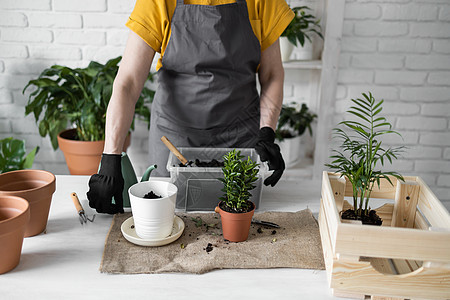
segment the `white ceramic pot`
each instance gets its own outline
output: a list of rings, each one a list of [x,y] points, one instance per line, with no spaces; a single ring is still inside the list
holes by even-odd
[[[176,199],[178,189],[174,184],[163,181],[151,180],[134,184],[128,190],[130,199],[131,207],[136,233],[140,238],[150,240],[165,238],[171,234],[173,225]],[[152,190],[156,194],[162,196],[162,198],[152,199],[148,199],[143,197]]]
[[[280,47],[281,57],[283,62],[289,61],[294,48],[294,46],[285,36],[279,38]]]
[[[309,40],[305,40],[303,47],[300,47],[300,46],[295,49],[295,59],[300,60],[312,60],[313,58],[313,45]]]
[[[300,161],[301,157],[304,155],[303,150],[301,146],[301,136],[295,136],[297,137],[290,138],[286,138],[282,141],[277,142],[280,147],[280,150],[284,160],[287,168],[291,167]]]

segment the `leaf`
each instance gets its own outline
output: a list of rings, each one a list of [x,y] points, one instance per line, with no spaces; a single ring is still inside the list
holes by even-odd
[[[0,173],[4,173],[9,171],[18,170],[31,167],[35,156],[38,150],[38,147],[34,148],[25,158],[26,151],[25,146],[25,141],[12,138],[13,137],[9,137],[4,139],[0,140],[1,149],[0,156]]]
[[[191,217],[191,220],[195,222],[195,225],[197,228],[202,226],[203,224],[203,219],[202,221],[201,217],[197,217],[195,218]]]
[[[35,157],[35,156],[39,150],[39,147],[37,146],[26,156],[23,162],[22,167],[24,169],[28,169],[32,167]]]

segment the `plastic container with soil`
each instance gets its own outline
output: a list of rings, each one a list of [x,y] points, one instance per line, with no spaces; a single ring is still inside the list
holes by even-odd
[[[171,180],[178,188],[176,207],[177,210],[186,211],[213,211],[220,201],[219,197],[223,196],[222,188],[224,184],[217,178],[223,178],[222,169],[219,167],[199,167],[194,165],[185,167],[180,165],[178,158],[171,152],[168,158],[167,169],[170,174]],[[235,148],[197,148],[182,147],[177,148],[188,161],[195,161],[197,159],[201,161],[206,162],[213,160],[223,161],[223,156]],[[259,164],[258,180],[255,182],[256,186],[251,192],[252,196],[249,200],[253,202],[258,210],[262,193],[264,179],[268,170],[267,164],[261,162],[259,156],[253,148],[237,148],[245,158],[250,157],[253,161],[257,161]]]

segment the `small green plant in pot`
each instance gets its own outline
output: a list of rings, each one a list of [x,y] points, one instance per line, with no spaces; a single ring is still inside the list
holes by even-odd
[[[289,105],[283,104],[281,110],[277,125],[276,133],[276,140],[282,141],[286,138],[292,138],[296,136],[300,136],[304,134],[306,130],[312,135],[312,129],[311,125],[313,121],[317,118],[316,114],[311,112],[306,104],[303,102],[299,111],[293,104]]]
[[[299,109],[297,104],[293,103],[289,105],[283,104],[278,121],[277,128],[275,132],[278,143],[279,146],[287,167],[293,166],[300,161],[305,152],[302,143],[301,145],[302,137],[307,130],[312,137],[312,124],[317,117],[317,115],[311,112],[306,104],[304,102]]]
[[[312,36],[316,35],[322,39],[323,37],[321,30],[320,20],[313,15],[307,12],[311,10],[308,6],[300,6],[298,7],[293,7],[292,9],[295,14],[295,16],[290,23],[286,28],[281,35],[280,44],[282,56],[282,61],[287,61],[291,54],[294,46],[306,47],[307,43],[312,44]],[[312,47],[310,47],[311,51],[303,59],[312,59]]]
[[[36,155],[39,150],[39,146],[34,148],[26,155],[25,140],[14,139],[13,137],[8,137],[0,140],[0,174],[6,172],[31,168],[33,164]]]
[[[245,160],[240,151],[234,149],[226,154],[223,158],[224,160],[224,166],[222,170],[224,178],[218,178],[223,184],[223,188],[224,196],[219,198],[221,201],[215,211],[221,215],[223,235],[225,239],[234,242],[238,242],[245,241],[248,237],[251,221],[255,208],[254,203],[249,200],[251,196],[250,191],[256,187],[255,183],[258,178],[258,174],[259,170],[257,162],[252,161],[250,157]]]
[[[357,119],[355,120],[346,120],[339,123],[344,129],[338,127],[334,129],[335,136],[341,141],[340,150],[333,150],[334,155],[331,156],[332,162],[325,165],[345,177],[352,184],[353,204],[353,208],[342,213],[342,218],[360,220],[365,224],[381,225],[382,220],[377,216],[375,211],[370,209],[369,204],[370,196],[375,184],[380,185],[380,179],[384,178],[392,184],[390,176],[402,181],[404,181],[403,176],[397,172],[392,171],[388,172],[377,169],[379,162],[383,166],[386,161],[391,163],[402,152],[404,147],[394,147],[384,148],[382,145],[382,137],[388,134],[400,134],[392,129],[392,125],[387,121],[385,117],[379,116],[382,109],[383,100],[379,101],[375,100],[371,93],[367,94],[363,93],[363,98],[352,99],[353,106],[350,107],[347,112]]]

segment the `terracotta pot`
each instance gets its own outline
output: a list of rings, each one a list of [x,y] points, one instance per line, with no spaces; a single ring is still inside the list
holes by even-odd
[[[246,213],[230,213],[223,210],[220,207],[221,202],[214,210],[221,215],[222,227],[223,235],[224,239],[228,240],[232,242],[241,242],[247,240],[251,224],[251,221],[255,210],[255,206],[252,202],[253,207],[252,210]]]
[[[5,273],[15,268],[18,264],[20,259],[23,241],[26,227],[30,217],[29,203],[25,199],[14,196],[0,196],[0,274]]]
[[[29,237],[39,234],[45,230],[47,223],[48,215],[53,194],[56,187],[56,178],[52,173],[41,170],[19,170],[0,174],[0,196],[17,196],[26,199],[30,205],[30,220],[26,228],[25,237]]]
[[[74,140],[76,133],[76,129],[68,129],[60,133],[57,138],[59,147],[64,154],[67,166],[71,175],[92,175],[97,173],[104,147],[104,140],[100,141],[84,141]],[[131,142],[131,135],[128,134],[124,144],[124,148],[123,151],[126,151]]]

